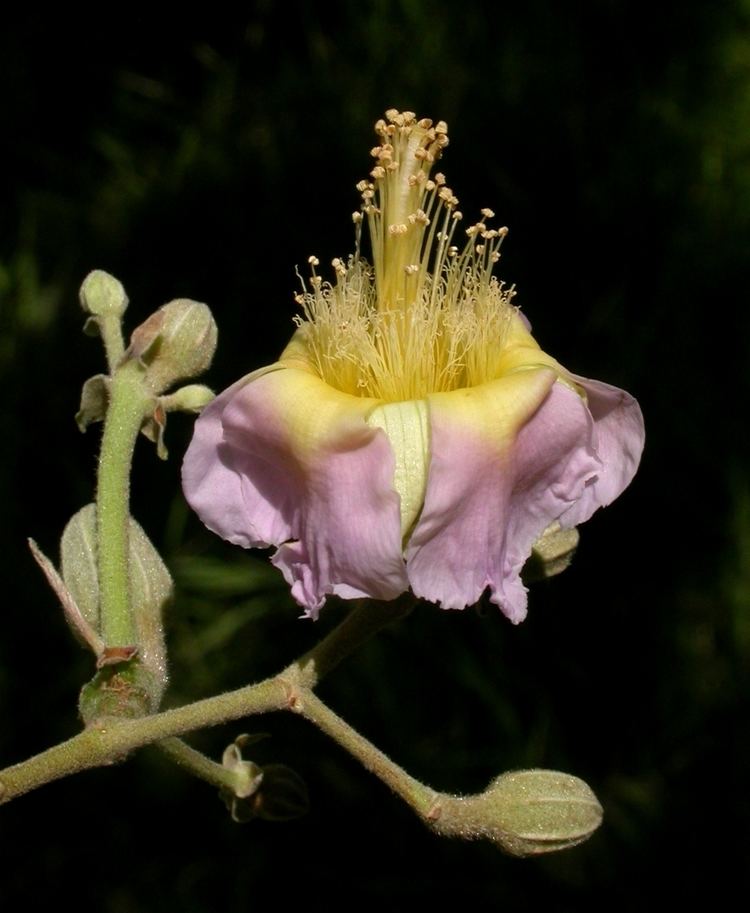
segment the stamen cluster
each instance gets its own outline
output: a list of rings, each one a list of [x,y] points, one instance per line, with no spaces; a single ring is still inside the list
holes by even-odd
[[[482,219],[467,229],[463,249],[453,242],[461,218],[457,198],[440,172],[430,177],[432,167],[448,144],[447,124],[418,118],[413,113],[390,110],[374,127],[380,143],[370,151],[376,162],[369,179],[357,184],[363,202],[353,218],[356,228],[356,252],[345,262],[334,258],[335,281],[325,281],[317,274],[318,258],[310,257],[311,278],[296,297],[305,315],[297,318],[312,360],[322,379],[341,391],[391,402],[424,398],[428,394],[481,384],[496,377],[512,308],[513,287],[507,288],[491,274],[507,229],[487,228],[495,213],[483,208]],[[361,225],[367,220],[372,251],[371,263],[361,255]]]

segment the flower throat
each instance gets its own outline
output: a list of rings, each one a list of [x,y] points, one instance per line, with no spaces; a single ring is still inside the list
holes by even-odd
[[[415,118],[414,113],[391,110],[374,127],[380,141],[370,154],[377,160],[369,179],[358,183],[363,205],[352,217],[356,227],[356,251],[346,262],[334,258],[335,281],[325,282],[316,272],[318,258],[310,256],[311,278],[296,297],[305,315],[296,318],[315,369],[326,383],[344,392],[394,402],[424,398],[428,394],[477,385],[495,379],[512,310],[513,287],[507,289],[491,274],[507,229],[489,229],[485,223],[495,215],[488,209],[482,209],[483,220],[467,228],[464,247],[454,244],[454,235],[462,218],[457,199],[440,172],[430,177],[431,168],[449,142],[446,123]],[[366,217],[372,249],[371,264],[360,255],[361,227]]]

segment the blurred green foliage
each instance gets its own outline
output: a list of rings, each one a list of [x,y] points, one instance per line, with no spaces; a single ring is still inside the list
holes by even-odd
[[[209,790],[145,751],[129,764],[57,783],[0,810],[1,904],[74,896],[101,911],[268,909],[305,896],[308,909],[349,909],[365,895],[399,910],[451,899],[516,908],[644,910],[664,899],[674,906],[717,884],[740,884],[748,854],[750,589],[747,253],[750,231],[750,4],[745,0],[717,4],[665,2],[656,10],[624,0],[454,4],[416,0],[280,4],[256,0],[232,15],[184,14],[165,22],[130,12],[114,27],[57,14],[20,16],[0,34],[3,105],[11,161],[0,174],[0,375],[5,393],[0,418],[4,628],[0,643],[0,760],[10,763],[74,732],[76,691],[91,673],[24,548],[30,534],[51,554],[68,517],[91,497],[97,429],[80,438],[73,422],[81,382],[103,368],[103,354],[81,332],[76,288],[92,267],[115,273],[131,295],[130,328],[167,299],[183,295],[209,302],[220,326],[219,354],[208,381],[218,388],[275,357],[293,329],[295,269],[313,251],[325,262],[350,251],[354,184],[367,171],[372,122],[390,105],[449,121],[452,143],[442,164],[468,215],[489,204],[511,228],[499,272],[512,283],[541,343],[571,369],[627,387],[642,401],[649,439],[641,473],[627,495],[584,527],[579,552],[567,573],[532,589],[529,620],[514,629],[491,608],[444,614],[427,605],[367,646],[320,689],[326,700],[414,774],[455,792],[479,789],[502,769],[536,765],[566,769],[589,780],[606,806],[605,827],[589,844],[563,856],[518,864],[489,847],[440,841],[333,745],[295,719],[272,717],[196,736],[195,744],[217,754],[245,727],[269,730],[256,760],[291,764],[309,783],[313,810],[300,822],[236,826]],[[191,433],[187,418],[170,419],[166,466],[144,445],[137,455],[133,509],[175,571],[179,593],[169,621],[173,703],[199,697],[269,674],[311,645],[345,610],[332,603],[316,625],[303,621],[265,556],[243,554],[212,538],[188,513],[179,495],[179,457]]]

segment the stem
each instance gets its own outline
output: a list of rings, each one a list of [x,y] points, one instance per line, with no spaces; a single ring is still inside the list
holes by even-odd
[[[62,777],[119,760],[132,750],[154,742],[243,717],[290,707],[291,687],[303,689],[307,695],[324,672],[328,672],[350,652],[382,627],[405,613],[411,607],[401,600],[391,603],[364,602],[359,604],[325,639],[277,677],[179,708],[132,720],[111,719],[33,757],[0,772],[0,804]]]
[[[414,608],[415,598],[410,592],[393,601],[383,602],[367,599],[356,600],[353,607],[345,618],[322,640],[292,665],[294,679],[299,685],[308,689],[314,689],[319,681],[333,670],[339,663],[381,629],[407,615]]]
[[[440,795],[411,776],[331,710],[312,691],[301,688],[292,695],[291,708],[306,719],[312,722],[360,761],[365,768],[376,775],[412,808],[421,818],[427,818]]]
[[[114,374],[123,356],[125,348],[122,333],[121,316],[113,314],[100,314],[97,318],[99,332],[104,344],[110,375]]]
[[[172,710],[133,720],[111,720],[100,728],[91,728],[40,754],[0,772],[0,804],[11,800],[44,784],[68,775],[121,760],[132,750],[163,739],[254,714],[282,709],[288,705],[288,686],[279,678],[272,678],[260,683]]]
[[[236,773],[215,762],[199,751],[193,748],[179,738],[171,737],[158,742],[159,749],[179,765],[200,778],[217,787],[230,789],[234,794],[238,779]]]
[[[100,454],[97,493],[97,524],[101,633],[107,647],[126,647],[136,644],[136,632],[130,604],[129,571],[129,478],[134,447],[150,397],[143,380],[143,369],[135,359],[125,363],[113,373],[109,407],[106,416]]]

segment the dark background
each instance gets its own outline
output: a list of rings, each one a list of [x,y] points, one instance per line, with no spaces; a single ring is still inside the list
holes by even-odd
[[[51,784],[0,809],[0,904],[76,900],[81,911],[271,910],[296,899],[312,910],[356,909],[369,897],[400,911],[458,898],[467,908],[644,910],[744,884],[748,853],[750,509],[747,463],[747,250],[750,232],[750,5],[744,0],[722,2],[445,3],[411,0],[366,0],[360,3],[249,3],[243,13],[158,20],[120,8],[111,24],[18,14],[0,33],[5,165],[0,172],[0,293],[2,633],[0,639],[0,765],[12,763],[76,732],[76,693],[92,671],[24,547],[29,534],[52,556],[66,519],[91,498],[98,429],[81,436],[73,423],[81,382],[104,367],[100,344],[82,335],[76,289],[90,268],[104,268],[123,280],[131,299],[128,330],[166,300],[184,295],[210,303],[221,329],[218,356],[207,380],[218,389],[276,356],[292,332],[296,266],[314,252],[324,263],[351,250],[356,181],[368,171],[373,121],[392,105],[449,122],[451,145],[442,164],[467,216],[489,205],[510,228],[499,272],[512,283],[542,345],[573,371],[623,386],[642,401],[648,440],[641,471],[625,496],[586,524],[572,569],[531,591],[529,620],[514,628],[495,610],[446,613],[427,605],[368,645],[320,688],[322,697],[416,776],[445,791],[478,791],[501,770],[542,765],[587,778],[606,807],[605,825],[588,844],[560,856],[517,862],[489,846],[438,839],[345,753],[299,719],[278,715],[199,734],[193,743],[216,755],[242,730],[271,732],[253,757],[292,764],[311,787],[311,812],[297,822],[234,824],[212,790],[146,750],[126,764]],[[317,624],[303,621],[263,556],[244,554],[206,533],[182,503],[177,479],[192,420],[176,415],[167,429],[171,460],[161,464],[145,440],[136,457],[132,509],[174,568],[180,594],[169,618],[173,704],[233,687],[277,670],[328,630],[343,610],[332,604]]]

